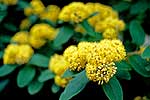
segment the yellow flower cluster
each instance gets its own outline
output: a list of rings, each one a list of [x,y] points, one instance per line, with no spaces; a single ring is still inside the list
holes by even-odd
[[[5,50],[4,52],[3,61],[4,64],[24,64],[28,62],[32,56],[34,52],[33,50],[29,45],[25,44],[19,45],[13,44],[9,44]]]
[[[0,3],[2,3],[6,5],[16,5],[18,1],[19,0],[0,0]]]
[[[63,55],[66,60],[69,64],[69,68],[74,71],[76,70],[79,71],[85,68],[85,64],[86,62],[85,57],[80,54],[77,47],[75,46],[70,46],[65,50]]]
[[[44,23],[39,23],[41,24],[35,24],[30,30],[30,36],[29,41],[31,45],[35,48],[39,48],[45,44],[46,42],[46,40],[52,40],[56,37],[57,33],[56,29],[55,29],[49,25]]]
[[[85,9],[85,4],[81,2],[73,2],[68,5],[62,8],[62,9],[59,15],[59,19],[65,22],[67,22],[71,21],[77,23],[81,22],[86,18],[89,16],[89,15],[86,8]]]
[[[69,68],[74,71],[80,71],[80,70],[85,68],[86,70],[87,77],[91,80],[95,82],[98,82],[98,84],[103,84],[104,82],[107,83],[112,76],[113,78],[113,76],[116,72],[117,67],[115,67],[115,63],[114,62],[123,60],[124,58],[125,60],[126,54],[125,49],[121,41],[116,39],[112,40],[105,39],[99,42],[80,42],[77,47],[72,45],[73,46],[70,46],[65,50],[63,55],[68,63],[69,63]]]
[[[71,21],[76,23],[80,23],[81,22],[92,14],[97,13],[96,15],[88,19],[89,24],[94,28],[96,32],[98,32],[103,33],[103,37],[107,39],[112,39],[117,38],[119,32],[125,29],[125,25],[123,21],[119,19],[118,14],[117,12],[113,10],[110,6],[108,6],[98,3],[87,3],[85,4],[81,2],[73,2],[63,8],[60,13],[59,16],[59,20],[63,20],[61,21],[67,22]],[[82,27],[77,26],[79,27],[76,27],[76,31],[79,32],[83,33],[84,32],[82,28]]]
[[[38,15],[40,19],[44,20],[45,19],[49,20],[53,22],[56,22],[57,21],[60,10],[60,8],[58,6],[54,5],[47,5],[49,6],[45,7],[41,0],[33,0],[30,2],[30,6],[25,8],[24,10],[24,14],[27,16],[34,15]]]
[[[59,86],[64,87],[66,86],[70,79],[71,78],[63,78],[61,77],[68,68],[68,63],[62,55],[54,54],[51,58],[49,62],[49,70],[50,70],[56,74],[55,79],[54,77],[55,84]]]
[[[56,37],[57,33],[57,31],[59,30],[55,29],[49,25],[44,23],[39,23],[41,24],[35,24],[32,28],[31,26],[30,32],[22,31],[18,32],[12,37],[11,41],[16,43],[23,44],[30,44],[32,47],[37,49],[43,46],[46,42],[46,40],[52,40]]]

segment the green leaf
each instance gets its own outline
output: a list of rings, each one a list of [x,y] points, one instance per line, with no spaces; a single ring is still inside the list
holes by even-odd
[[[54,93],[57,93],[60,89],[60,87],[55,84],[54,83],[51,87],[51,91]]]
[[[76,95],[84,89],[86,85],[89,81],[87,78],[85,71],[85,70],[81,72],[73,79],[72,79],[66,87],[62,94],[61,95],[59,99],[60,100],[68,100],[72,98],[72,97]]]
[[[119,78],[129,80],[131,80],[131,76],[129,72],[125,70],[117,70],[116,76]]]
[[[145,67],[147,66],[148,62],[140,57],[139,55],[134,55],[129,57],[129,61],[134,70],[141,75],[145,77],[150,77],[150,71],[147,71]]]
[[[33,79],[36,73],[36,72],[35,68],[29,65],[26,65],[25,67],[20,70],[17,76],[17,83],[18,87],[22,88],[28,85]]]
[[[48,68],[49,60],[49,58],[43,55],[39,54],[34,54],[31,59],[28,63],[36,66],[41,67]]]
[[[73,36],[74,32],[74,31],[73,27],[65,25],[66,26],[61,27],[58,34],[53,42],[54,47],[58,47],[64,44],[65,43]]]
[[[39,77],[38,78],[39,83],[40,82],[44,82],[50,79],[54,78],[55,74],[54,76],[54,73],[47,69],[47,70],[42,71]]]
[[[5,88],[9,82],[9,80],[7,79],[5,80],[1,80],[0,83],[0,92],[2,92]]]
[[[122,12],[128,9],[129,9],[130,5],[128,2],[122,2],[124,1],[120,2],[112,7],[119,12]]]
[[[9,43],[11,38],[12,37],[7,35],[4,35],[0,36],[0,41],[3,43]]]
[[[108,98],[110,99],[108,100],[123,100],[123,93],[122,88],[119,82],[116,77],[112,77],[109,82],[103,85],[102,86],[103,90]]]
[[[33,81],[29,84],[27,90],[28,88],[28,93],[31,95],[33,95],[37,93],[41,90],[44,85],[44,83],[42,82],[40,82],[36,80],[34,81]]]
[[[87,34],[92,37],[96,37],[96,33],[93,28],[94,27],[91,27],[87,20],[84,20],[84,21],[80,23],[82,27],[86,30]]]
[[[70,77],[74,76],[75,73],[71,71],[69,70],[71,69],[67,69],[62,76],[64,78]]]
[[[1,51],[0,52],[0,60],[3,56],[3,53],[5,52]]]
[[[149,4],[145,1],[147,0],[139,0],[139,1],[132,5],[130,10],[130,14],[136,14],[143,13],[147,10],[148,6],[147,4]]]
[[[36,15],[32,15],[27,18],[30,20],[31,24],[33,24],[38,20],[38,16]]]
[[[138,45],[139,46],[143,44],[145,39],[145,33],[142,27],[137,21],[134,20],[130,22],[129,29],[132,39],[132,42]]]
[[[0,24],[7,15],[7,11],[0,11]]]
[[[0,77],[6,76],[7,75],[11,73],[16,69],[18,65],[5,65],[7,64],[3,65],[0,67]]]
[[[149,46],[147,47],[146,47],[144,51],[141,55],[142,58],[147,59],[145,58],[150,58],[150,46]]]
[[[31,5],[27,2],[22,0],[19,0],[17,4],[19,8],[20,9],[24,9],[29,6]]]
[[[117,62],[115,62],[116,67],[117,65],[117,70],[124,70],[128,71],[132,70],[132,66],[131,68],[130,64],[128,64],[128,62],[124,60]]]
[[[150,71],[150,63],[147,65],[146,65],[145,69],[148,71]]]
[[[16,26],[12,23],[5,23],[4,26],[7,30],[14,32],[16,32],[18,30],[17,26]]]

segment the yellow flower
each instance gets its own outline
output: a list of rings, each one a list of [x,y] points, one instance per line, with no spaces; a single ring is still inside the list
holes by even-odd
[[[60,10],[60,8],[58,6],[54,5],[49,5],[45,11],[40,14],[40,18],[43,19],[47,19],[53,22],[56,22],[57,21]]]
[[[58,75],[56,75],[54,79],[56,85],[57,85],[64,88],[68,83],[70,79],[71,78],[63,78]]]
[[[126,55],[125,49],[121,41],[117,39],[111,40],[105,39],[101,41],[100,41],[99,45],[100,43],[101,52],[103,52],[102,55],[103,53],[103,58],[104,58],[109,62],[114,61],[112,62],[120,61],[124,59],[125,59]]]
[[[86,18],[89,16],[88,11],[86,9],[84,4],[80,2],[73,2],[71,3],[63,8],[64,9],[60,12],[59,19],[65,21],[71,21],[77,23],[81,22]]]
[[[4,49],[3,63],[6,64],[15,64],[16,61],[15,60],[16,57],[18,52],[18,46],[15,44],[9,44],[5,50]]]
[[[27,18],[26,18],[22,20],[19,27],[20,27],[21,31],[22,30],[28,29],[31,25],[31,23],[29,19]]]
[[[64,56],[66,60],[69,64],[69,66],[70,70],[76,71],[75,70],[79,71],[85,68],[85,64],[86,62],[85,57],[79,54],[78,49],[76,46],[69,46],[64,52],[63,56]]]
[[[41,24],[35,24],[30,30],[30,34],[35,37],[41,39],[46,39],[53,40],[56,36],[57,34],[55,29],[49,25],[44,23],[39,23]]]
[[[24,15],[29,16],[33,14],[33,9],[29,6],[30,7],[26,7],[24,10]]]
[[[23,64],[27,63],[30,59],[34,52],[33,50],[29,45],[25,44],[19,45],[13,44],[9,44],[5,50],[3,58],[4,64]]]
[[[38,15],[42,13],[45,9],[45,7],[41,0],[32,0],[30,3],[32,10],[33,8],[33,13]]]
[[[46,42],[46,40],[34,37],[35,36],[30,36],[29,39],[29,43],[33,48],[37,49],[43,46]]]
[[[111,78],[112,78],[116,72],[117,67],[115,67],[115,63],[111,62],[112,63],[101,64],[98,66],[93,65],[89,64],[86,65],[86,74],[89,80],[93,81],[94,82],[98,82],[98,85],[103,85],[101,84],[108,83],[110,79]]]
[[[18,2],[18,0],[1,0],[0,3],[2,2],[3,3],[6,5],[16,5]]]
[[[54,54],[51,58],[49,62],[49,70],[50,70],[55,73],[55,74],[60,76],[64,74],[63,73],[67,70],[68,66],[68,62],[65,60],[64,56],[56,54]]]
[[[33,50],[29,45],[25,44],[26,45],[19,45],[19,49],[18,52],[16,56],[16,63],[19,64],[24,64],[28,62],[32,56],[34,52]]]
[[[21,32],[17,32],[12,38],[11,41],[16,43],[23,44],[27,44],[28,42],[28,37],[29,39],[28,32],[24,31],[19,31]]]
[[[118,33],[115,29],[111,28],[106,29],[103,33],[104,34],[102,34],[105,39],[116,39],[118,35]]]

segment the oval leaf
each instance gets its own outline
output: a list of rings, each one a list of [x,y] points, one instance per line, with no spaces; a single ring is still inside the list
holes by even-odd
[[[29,64],[35,65],[39,67],[42,67],[47,68],[49,63],[49,58],[43,55],[39,54],[34,54],[29,62]]]
[[[29,65],[27,65],[19,71],[17,78],[17,83],[18,87],[22,88],[23,87],[27,86],[33,79],[36,73],[36,72],[35,68]]]
[[[86,85],[89,81],[86,76],[86,75],[85,71],[80,72],[77,76],[76,74],[76,77],[73,79],[72,79],[66,87],[62,94],[61,95],[59,99],[60,100],[68,100],[72,98],[72,97],[76,95],[84,89]]]
[[[73,36],[74,32],[74,31],[73,27],[69,26],[65,26],[61,27],[57,36],[56,37],[56,38],[53,42],[54,47],[58,47],[65,43]]]
[[[57,93],[60,89],[60,87],[55,84],[54,83],[51,87],[51,91],[54,93]]]
[[[39,82],[44,82],[50,79],[54,78],[54,73],[53,73],[49,70],[46,70],[42,71],[38,79]]]
[[[146,47],[144,51],[141,56],[143,57],[141,58],[147,59],[145,58],[150,58],[150,46]]]
[[[7,79],[5,80],[1,80],[0,83],[0,91],[1,93],[3,89],[4,91],[4,89],[7,85],[9,82],[9,80]]]
[[[117,67],[117,70],[124,70],[128,71],[132,69],[132,67],[130,66],[131,65],[126,62],[128,61],[123,60],[119,62],[117,62],[115,63]]]
[[[136,44],[136,45],[140,45],[139,46],[143,44],[145,39],[145,33],[142,27],[137,21],[134,20],[130,22],[129,29],[132,39],[132,42]]]
[[[4,65],[0,67],[0,77],[2,77],[7,75],[14,71],[17,67],[19,65]]]
[[[129,61],[134,70],[141,75],[145,77],[150,77],[150,71],[148,71],[147,72],[146,67],[148,63],[147,61],[143,59],[138,55],[134,55],[129,57]]]
[[[131,76],[129,72],[125,70],[117,70],[116,76],[119,78],[129,80],[131,79]]]
[[[110,99],[108,100],[123,100],[123,93],[122,88],[119,82],[116,77],[112,77],[109,82],[103,85],[102,86],[103,90],[108,98]]]
[[[76,74],[74,72],[70,71],[70,69],[66,70],[62,76],[63,78],[70,77],[74,76]]]
[[[36,81],[31,82],[28,87],[28,93],[31,95],[33,95],[37,93],[41,90],[44,85],[44,83],[40,82],[36,80]]]

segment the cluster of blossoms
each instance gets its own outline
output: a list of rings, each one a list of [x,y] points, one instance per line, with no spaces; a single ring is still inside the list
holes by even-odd
[[[63,78],[62,76],[64,73],[68,68],[68,63],[62,55],[54,54],[51,58],[49,64],[49,70],[51,70],[55,75],[55,79],[54,77],[55,84],[61,87],[65,87],[71,78]]]
[[[16,44],[9,44],[5,50],[4,57],[3,55],[4,64],[24,64],[28,62],[32,56],[34,52],[34,50],[29,45],[25,44],[18,45]]]
[[[103,33],[103,37],[108,39],[112,39],[117,38],[119,32],[125,29],[125,25],[123,21],[119,19],[118,13],[115,11],[109,6],[104,5],[99,3],[87,3],[85,4],[81,2],[73,2],[63,8],[62,9],[60,13],[58,18],[63,21],[66,22],[70,22],[79,23],[86,19],[87,17],[89,23],[95,30],[97,32]],[[76,27],[76,31],[83,33],[86,31],[79,25]],[[98,13],[96,15],[89,18],[88,17],[94,13]]]
[[[19,0],[0,0],[0,3],[2,3],[6,5],[16,5],[18,1]]]
[[[25,31],[21,31],[16,33],[12,38],[11,41],[13,42],[23,44],[21,43],[26,44],[30,44],[33,48],[37,49],[43,46],[46,42],[46,40],[52,40],[56,37],[57,33],[57,29],[54,28],[49,25],[44,23],[39,23],[41,24],[36,24],[33,26],[31,28],[29,32]]]
[[[112,76],[113,78],[113,76],[116,72],[117,67],[115,67],[115,63],[116,61],[120,61],[124,59],[125,59],[126,55],[125,49],[121,41],[116,39],[112,40],[105,39],[98,42],[80,42],[77,47],[73,45],[68,47],[64,52],[63,57],[64,55],[65,60],[69,63],[68,68],[73,71],[80,71],[83,69],[87,70],[86,71],[86,74],[90,81],[91,80],[95,82],[98,82],[98,84],[103,84],[104,82],[107,83]]]

